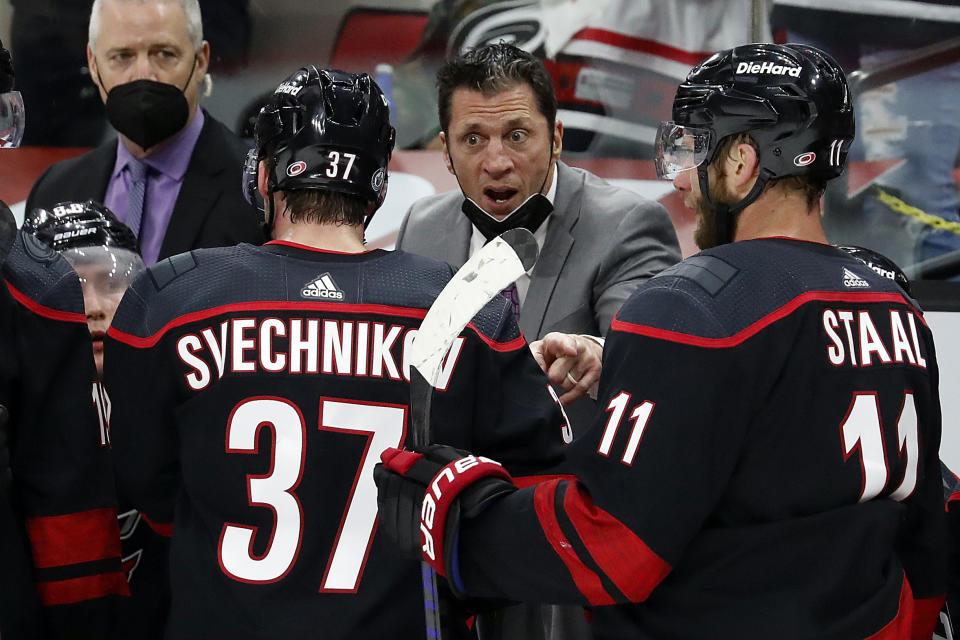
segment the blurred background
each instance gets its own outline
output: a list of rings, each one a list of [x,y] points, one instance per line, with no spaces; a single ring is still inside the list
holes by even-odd
[[[833,54],[848,71],[857,107],[858,134],[847,175],[833,184],[825,200],[825,220],[833,242],[868,246],[892,258],[916,280],[948,280],[960,277],[960,171],[960,5],[959,1],[863,0],[856,2],[814,0],[403,0],[200,0],[205,34],[212,51],[210,93],[200,104],[244,138],[252,135],[251,121],[265,96],[291,71],[305,62],[373,74],[390,97],[399,150],[387,205],[368,238],[380,246],[392,246],[392,234],[412,198],[456,186],[438,158],[434,72],[445,56],[491,41],[508,40],[542,57],[553,77],[565,128],[564,159],[665,202],[679,231],[684,256],[695,252],[691,237],[692,218],[672,195],[671,185],[654,180],[651,143],[659,120],[670,119],[670,103],[677,82],[709,52],[751,41],[808,42]],[[0,0],[0,37],[11,48],[28,118],[24,144],[13,169],[0,178],[0,198],[21,203],[37,174],[54,161],[77,154],[112,135],[85,61],[89,0]]]

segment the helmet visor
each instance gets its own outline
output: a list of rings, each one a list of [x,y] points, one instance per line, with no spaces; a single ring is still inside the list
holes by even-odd
[[[25,112],[22,97],[18,90],[0,94],[0,148],[14,148],[19,146],[23,136],[25,125]]]
[[[241,186],[242,193],[245,201],[254,206],[262,213],[265,207],[263,199],[258,190],[258,176],[259,162],[256,149],[250,149],[245,159],[242,175]]]
[[[658,129],[655,146],[656,152],[655,163],[658,177],[662,179],[674,179],[680,172],[699,166],[707,159],[711,134],[710,130],[680,125],[671,121],[661,122]]]
[[[117,247],[99,245],[67,249],[61,252],[77,273],[84,290],[102,297],[115,299],[119,302],[130,283],[145,267],[140,255],[130,250]]]

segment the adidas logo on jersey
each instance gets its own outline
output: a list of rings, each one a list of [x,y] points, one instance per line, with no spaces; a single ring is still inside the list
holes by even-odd
[[[324,273],[305,285],[301,291],[301,295],[306,298],[320,298],[330,300],[341,300],[345,297],[343,291],[339,289],[332,279],[329,273]]]
[[[868,282],[847,268],[843,268],[843,283],[845,287],[852,288],[864,288],[870,286]]]

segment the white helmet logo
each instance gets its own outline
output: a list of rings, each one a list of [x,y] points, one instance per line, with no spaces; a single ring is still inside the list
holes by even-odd
[[[301,160],[302,161],[297,161],[289,165],[285,173],[290,177],[294,177],[302,173],[306,170],[307,166],[305,162]]]
[[[816,154],[813,152],[807,152],[799,155],[795,157],[793,161],[794,165],[798,167],[802,167],[807,166],[814,162],[816,158]]]
[[[381,166],[373,175],[371,181],[371,187],[375,192],[379,193],[383,186],[386,174],[385,170]]]

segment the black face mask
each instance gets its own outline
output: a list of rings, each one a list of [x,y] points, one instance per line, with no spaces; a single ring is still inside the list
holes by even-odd
[[[547,217],[553,211],[553,206],[549,199],[541,193],[535,193],[502,220],[498,220],[486,212],[470,198],[465,199],[462,205],[462,211],[472,223],[488,241],[508,230],[522,227],[527,229],[532,233],[536,231]]]
[[[189,106],[183,91],[176,86],[151,80],[141,79],[113,87],[108,93],[105,106],[108,119],[115,129],[145,150],[167,139],[183,129],[189,119]],[[194,70],[192,70],[185,87],[189,85]]]

